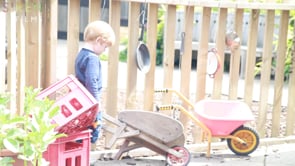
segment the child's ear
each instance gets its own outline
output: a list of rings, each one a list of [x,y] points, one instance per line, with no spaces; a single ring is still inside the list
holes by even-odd
[[[105,40],[103,37],[99,36],[96,38],[96,42],[102,44],[106,41]]]

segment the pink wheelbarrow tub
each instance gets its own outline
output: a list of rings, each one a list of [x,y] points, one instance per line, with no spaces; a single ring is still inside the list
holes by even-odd
[[[259,137],[256,131],[245,124],[246,123],[254,120],[251,110],[247,104],[241,101],[235,100],[210,100],[208,99],[199,101],[194,105],[180,93],[174,90],[170,89],[166,89],[164,90],[159,90],[154,92],[160,92],[164,93],[173,92],[179,97],[188,105],[192,108],[193,111],[188,111],[183,107],[179,105],[172,105],[158,106],[158,110],[179,110],[186,116],[192,119],[193,122],[202,128],[204,134],[202,135],[203,140],[207,139],[208,143],[207,157],[210,157],[210,153],[212,137],[216,137],[227,140],[227,144],[230,150],[234,153],[238,155],[247,155],[255,151],[259,144]]]

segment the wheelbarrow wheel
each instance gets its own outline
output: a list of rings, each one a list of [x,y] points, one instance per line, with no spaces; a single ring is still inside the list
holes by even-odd
[[[167,157],[166,160],[168,165],[171,166],[184,166],[188,165],[188,164],[190,161],[190,152],[184,147],[179,146],[175,146],[171,149],[173,149],[178,152],[182,153],[184,155],[180,158],[175,156],[169,153],[167,153]]]
[[[242,143],[236,140],[231,139],[227,139],[227,144],[230,150],[235,154],[245,156],[255,151],[259,144],[259,137],[256,131],[249,127],[243,126],[240,127],[234,131],[233,131],[231,135],[235,137],[237,137],[246,142],[244,143]]]

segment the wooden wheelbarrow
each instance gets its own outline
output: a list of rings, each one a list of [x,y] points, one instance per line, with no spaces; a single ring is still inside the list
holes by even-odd
[[[124,139],[123,143],[113,159],[117,160],[121,159],[122,154],[137,148],[145,147],[161,155],[167,156],[166,157],[167,164],[172,165],[187,165],[190,160],[190,154],[188,150],[184,146],[185,140],[183,130],[183,125],[179,122],[168,116],[158,113],[154,112],[142,111],[136,111],[134,110],[130,111],[123,111],[118,114],[118,120],[104,113],[104,119],[114,125],[106,125],[102,128],[106,131],[112,133],[112,138],[106,143],[106,148],[111,148],[117,140]]]

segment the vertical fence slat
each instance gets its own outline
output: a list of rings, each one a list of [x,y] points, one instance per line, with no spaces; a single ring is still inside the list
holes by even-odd
[[[89,0],[89,22],[91,22],[95,20],[98,20],[100,18],[101,12],[101,0]]]
[[[45,4],[46,7],[43,15],[45,22],[43,25],[45,25],[45,28],[46,34],[44,35],[45,39],[45,47],[46,45],[45,52],[45,79],[45,85],[43,86],[47,87],[56,81],[56,59],[57,54],[56,50],[57,44],[57,33],[58,29],[57,25],[58,19],[58,1],[56,0],[49,0],[51,1],[46,1]]]
[[[149,4],[148,7],[148,14],[147,33],[147,45],[149,49],[150,55],[151,67],[148,73],[146,74],[145,79],[144,101],[144,110],[147,110],[152,111],[153,107],[154,84],[155,72],[156,56],[157,32],[157,27],[158,19],[157,15],[158,11],[158,5],[156,4]]]
[[[260,95],[259,111],[258,118],[258,123],[257,127],[261,137],[264,137],[265,133],[265,129],[266,119],[268,108],[268,99],[269,93],[268,95],[269,90],[270,78],[271,69],[272,55],[273,39],[273,35],[269,35],[274,33],[274,25],[275,11],[273,10],[268,10],[266,16],[266,23],[264,35],[262,62],[261,73]]]
[[[280,125],[281,105],[282,95],[283,91],[282,91],[284,83],[284,70],[286,53],[287,41],[288,28],[289,18],[289,11],[282,11],[281,15],[280,24],[280,28],[278,37],[278,46],[276,62],[276,67],[275,71],[276,75],[275,76],[274,97],[273,103],[272,120],[272,126],[271,135],[272,137],[277,136],[280,134]]]
[[[17,68],[17,112],[19,115],[23,114],[24,108],[24,104],[25,92],[24,87],[25,89],[26,75],[26,55],[25,50],[26,50],[25,46],[26,42],[25,35],[25,16],[24,12],[20,12],[18,16],[17,23],[17,61],[18,61]]]
[[[180,84],[180,92],[189,99],[190,85],[190,76],[191,70],[192,50],[192,40],[193,32],[194,12],[194,6],[185,6],[184,26],[183,24],[185,36],[184,37],[184,47],[183,54],[180,54],[181,57],[180,62],[181,77]],[[180,115],[180,120],[185,127],[189,119],[186,116]]]
[[[8,90],[11,95],[10,104],[9,102],[9,107],[12,112],[16,112],[16,63],[16,37],[16,15],[15,6],[10,6],[9,9],[9,11],[7,15],[7,58],[8,62],[7,67],[7,76]]]
[[[6,66],[6,47],[6,42],[5,44],[6,36],[6,13],[1,11],[0,12],[0,18],[2,26],[0,26],[0,93],[1,93],[5,92],[6,88],[5,80],[6,80],[5,76]]]
[[[241,49],[239,46],[237,49],[233,50],[231,50],[230,62],[229,81],[229,99],[237,99],[238,95],[238,89],[239,73],[241,54]],[[243,28],[243,14],[244,10],[242,9],[236,9],[235,14],[235,18],[234,29],[241,40]]]
[[[292,63],[292,68],[289,79],[288,103],[287,108],[286,128],[286,135],[288,136],[293,134],[294,133],[295,115],[295,101],[294,103],[295,95],[295,28],[293,30],[293,39],[292,43],[293,43],[291,56],[292,60],[291,65]],[[293,25],[295,27],[295,21]]]
[[[190,77],[191,68],[192,52],[192,40],[193,32],[194,12],[194,6],[187,6],[185,7],[184,26],[183,24],[184,30],[184,34],[185,32],[184,39],[184,48],[182,56],[180,53],[180,66],[181,74],[180,91],[184,96],[189,97]]]
[[[212,94],[212,98],[217,99],[221,98],[222,87],[222,83],[224,66],[224,58],[225,42],[226,25],[226,21],[223,21],[227,19],[227,11],[229,11],[225,8],[220,8],[219,12],[218,21],[217,31],[216,40],[216,46],[218,53],[220,57],[220,61],[221,65],[218,72],[217,72],[215,76],[213,90]]]
[[[140,4],[141,3],[130,2],[129,4],[129,8],[128,25],[129,23],[128,29],[128,33],[129,38],[128,40],[127,65],[127,69],[126,90],[126,107],[127,109],[131,109],[136,107],[136,87],[137,77],[136,52],[136,48],[138,44],[139,31],[138,30],[139,24]]]
[[[30,0],[25,2],[25,10],[26,14],[25,18],[26,26],[26,68],[27,71],[35,71],[33,72],[27,72],[26,75],[26,86],[31,86],[35,88],[40,88],[41,78],[40,80],[41,74],[41,70],[40,66],[41,62],[41,22],[40,9],[39,2],[36,2],[32,0]]]
[[[165,17],[165,26],[163,44],[164,42],[164,53],[163,60],[164,78],[163,87],[168,88],[172,88],[173,86],[173,78],[174,62],[174,58],[175,52],[174,54],[174,49],[170,49],[170,48],[174,48],[175,35],[176,25],[176,6],[174,5],[167,5],[167,11]],[[166,104],[171,103],[172,94],[167,94],[163,96],[163,103]]]
[[[199,49],[198,53],[197,64],[197,76],[196,101],[198,101],[205,98],[206,88],[206,74],[207,60],[208,44],[209,38],[210,22],[211,12],[211,8],[205,7],[203,8],[202,19],[201,32]]]
[[[80,0],[70,0],[72,1],[68,1],[68,16],[67,35],[67,53],[68,51],[67,60],[68,61],[67,64],[68,64],[67,71],[68,74],[74,74],[74,66],[75,58],[78,52],[79,46],[79,31],[80,11]]]
[[[117,112],[117,97],[118,87],[117,89],[118,81],[118,65],[119,59],[117,55],[119,55],[119,42],[120,42],[118,38],[120,35],[120,2],[116,1],[112,1],[111,3],[109,12],[110,18],[109,22],[113,29],[115,33],[117,40],[113,46],[109,49],[108,70],[108,74],[107,87],[108,85],[107,91],[106,106],[106,110],[110,116],[116,116]],[[116,11],[117,12],[112,12],[112,11]]]
[[[247,104],[252,105],[253,86],[254,80],[254,70],[256,58],[256,50],[257,40],[258,28],[259,14],[259,10],[253,9],[251,12],[248,35],[248,39],[247,44],[248,48],[247,52],[246,63],[245,83],[244,99]]]

